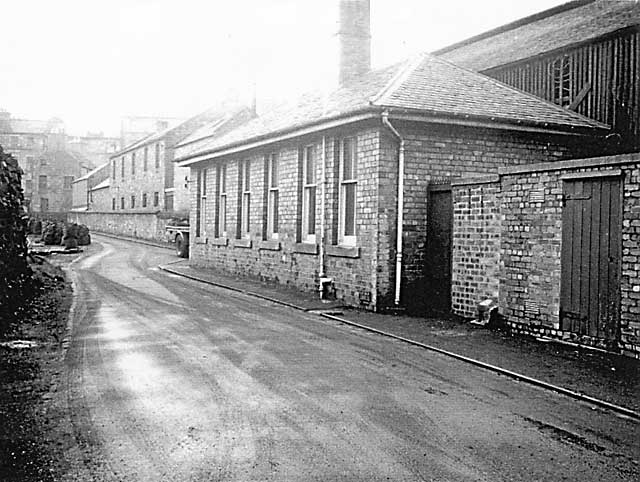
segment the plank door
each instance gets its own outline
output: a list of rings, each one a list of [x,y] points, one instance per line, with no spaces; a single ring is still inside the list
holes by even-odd
[[[560,321],[562,330],[608,340],[617,340],[619,331],[621,248],[621,196],[622,180],[618,177],[568,180],[564,182],[564,205],[562,219]]]
[[[447,185],[432,185],[429,190],[427,214],[427,238],[425,258],[425,299],[428,310],[437,313],[447,313],[451,312],[452,252],[453,211],[451,187]]]

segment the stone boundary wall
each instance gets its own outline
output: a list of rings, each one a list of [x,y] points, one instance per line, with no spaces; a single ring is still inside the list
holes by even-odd
[[[472,317],[476,304],[487,297],[498,298],[500,313],[509,327],[517,333],[556,338],[586,345],[617,350],[629,356],[640,357],[640,153],[547,163],[499,169],[497,179],[489,177],[461,180],[454,185],[454,219],[452,308],[455,314]],[[560,327],[560,304],[563,190],[564,177],[579,175],[589,178],[616,173],[622,176],[623,185],[622,250],[620,292],[620,335],[617,348],[605,340],[563,331]],[[497,263],[495,246],[485,234],[489,227],[497,232],[500,246]]]
[[[91,231],[102,232],[106,233],[162,242],[167,242],[165,228],[169,221],[166,217],[159,216],[159,213],[151,212],[117,212],[119,211],[95,212],[72,212],[68,214],[68,221],[87,225]]]

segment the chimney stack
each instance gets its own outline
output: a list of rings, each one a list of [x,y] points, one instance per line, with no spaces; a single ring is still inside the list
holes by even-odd
[[[338,33],[339,55],[339,84],[343,85],[358,78],[370,70],[371,65],[370,54],[370,44],[371,40],[370,29],[370,0],[339,0],[339,29]]]

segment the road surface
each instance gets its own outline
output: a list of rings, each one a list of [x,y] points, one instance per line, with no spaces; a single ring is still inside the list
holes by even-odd
[[[83,469],[97,480],[168,481],[312,481],[441,480],[445,481],[640,480],[640,424],[586,404],[521,383],[440,355],[272,303],[164,273],[156,266],[176,259],[169,250],[96,236],[93,253],[74,264],[77,294],[72,341],[67,357],[69,409],[77,443],[84,459]]]

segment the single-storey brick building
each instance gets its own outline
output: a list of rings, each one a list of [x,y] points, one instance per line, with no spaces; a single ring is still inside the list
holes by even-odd
[[[397,65],[355,76],[331,93],[309,94],[292,106],[271,110],[228,131],[189,139],[176,147],[175,159],[181,166],[191,168],[191,263],[292,285],[305,290],[329,289],[347,303],[375,310],[391,305],[428,304],[433,308],[450,309],[451,262],[450,258],[453,229],[453,207],[449,182],[464,176],[497,173],[500,168],[583,157],[601,152],[607,126],[426,54]]]

